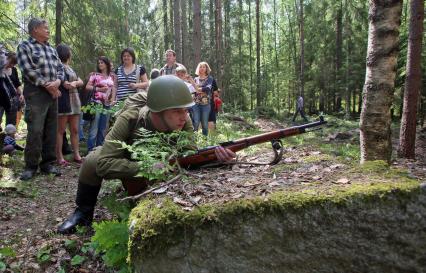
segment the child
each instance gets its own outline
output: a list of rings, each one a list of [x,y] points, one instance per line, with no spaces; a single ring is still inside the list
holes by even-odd
[[[9,124],[5,127],[5,131],[6,135],[3,142],[3,150],[2,148],[3,153],[10,155],[13,155],[15,152],[15,150],[19,150],[23,152],[24,148],[17,144],[15,140],[15,136],[16,132],[17,131],[15,126],[11,124]]]
[[[214,91],[213,95],[214,105],[214,109],[216,113],[222,112],[222,111],[221,107],[223,102],[222,101],[220,98],[220,89],[219,89],[215,91]]]

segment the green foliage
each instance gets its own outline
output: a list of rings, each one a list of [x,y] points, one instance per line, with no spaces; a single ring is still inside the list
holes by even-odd
[[[37,253],[36,257],[38,262],[42,264],[50,260],[51,256],[51,251],[53,250],[49,247],[45,247],[41,249],[37,252]]]
[[[74,252],[77,248],[77,241],[75,240],[71,240],[67,239],[66,241],[65,239],[64,245],[66,249],[70,252]]]
[[[352,159],[358,162],[360,158],[360,151],[359,146],[358,144],[354,144],[346,143],[345,144],[339,143],[331,143],[329,144],[321,144],[319,148],[322,152],[333,155]]]
[[[85,226],[77,226],[76,229],[76,234],[80,235],[84,235],[88,230],[89,229]]]
[[[74,266],[82,264],[86,259],[84,256],[76,255],[71,259],[71,265]]]
[[[93,245],[97,253],[103,253],[102,257],[107,266],[117,268],[124,271],[121,272],[131,272],[125,270],[130,270],[126,262],[128,250],[127,249],[128,240],[129,236],[127,224],[127,221],[120,221],[115,220],[111,221],[105,221],[98,223],[94,223],[93,226],[95,230],[95,234],[92,238]]]
[[[6,264],[3,262],[5,258],[12,258],[16,257],[16,252],[10,247],[2,247],[4,248],[0,248],[0,270],[5,270],[6,268]]]
[[[108,109],[104,108],[105,107],[101,104],[92,102],[86,105],[81,107],[81,111],[84,113],[97,114],[95,113],[106,114],[113,114],[117,112],[123,107],[124,103],[123,101],[116,103],[114,106]]]
[[[169,160],[179,156],[191,154],[193,148],[193,142],[191,139],[192,133],[184,132],[184,131],[168,133],[154,132],[141,128],[140,128],[137,133],[140,138],[130,145],[117,141],[112,141],[115,143],[121,144],[122,148],[127,149],[131,154],[131,159],[139,162],[139,171],[138,176],[146,178],[150,180],[165,180],[169,179],[173,170],[175,170],[175,164],[170,164]]]
[[[261,89],[260,104],[262,109],[266,109],[268,115],[275,113],[286,116],[294,111],[295,97],[298,92],[300,80],[300,34],[298,30],[300,5],[290,0],[261,2],[260,9],[261,26],[260,78],[256,78],[255,34],[256,26],[254,1],[223,1],[223,23],[224,60],[223,64],[218,64],[218,57],[214,49],[216,44],[214,17],[214,1],[201,1],[201,32],[208,34],[202,42],[201,59],[207,61],[212,69],[212,74],[223,88],[224,108],[226,112],[251,109],[256,105],[255,86],[260,82]],[[95,70],[97,56],[104,55],[111,59],[116,67],[120,62],[120,51],[130,45],[136,52],[136,63],[144,65],[149,72],[152,68],[160,68],[164,63],[164,50],[170,47],[174,48],[173,27],[163,25],[163,15],[167,15],[166,22],[170,22],[170,17],[173,13],[170,6],[163,7],[162,1],[116,1],[112,0],[98,1],[76,0],[72,2],[63,1],[62,24],[62,40],[71,46],[73,53],[73,67],[81,78],[87,78],[88,73]],[[361,99],[360,93],[364,83],[368,28],[368,1],[355,0],[338,2],[330,0],[324,1],[304,1],[304,62],[305,72],[304,79],[306,108],[313,112],[321,111],[332,112],[337,97],[343,99],[343,105],[347,104],[345,94],[350,91],[357,97],[355,111],[359,111],[357,101]],[[0,1],[0,42],[6,42],[8,49],[15,49],[17,44],[27,36],[22,26],[33,16],[41,16],[49,21],[53,40],[55,33],[55,1],[20,1]],[[404,2],[404,11],[401,19],[400,46],[401,51],[398,60],[398,76],[396,80],[397,99],[394,104],[395,114],[399,112],[405,76],[408,36],[409,15],[407,11],[408,2]],[[342,43],[339,51],[336,42],[336,24],[340,8],[342,12]],[[182,18],[182,23],[187,25],[189,34],[194,32],[192,6],[187,2],[187,18]],[[192,75],[196,65],[191,58],[183,60],[178,55],[178,61],[183,63]],[[183,46],[188,56],[193,56],[193,48],[188,39]],[[340,57],[340,70],[336,69],[337,52],[341,52]],[[422,56],[422,63],[426,63],[426,55]]]
[[[106,207],[108,210],[110,212],[116,216],[121,220],[127,220],[129,215],[132,208],[133,207],[129,204],[131,203],[121,202],[117,201],[118,197],[115,193],[111,193],[113,194],[108,195],[101,200],[102,205]]]

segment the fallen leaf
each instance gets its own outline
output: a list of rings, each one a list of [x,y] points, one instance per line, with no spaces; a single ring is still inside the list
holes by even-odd
[[[342,164],[335,164],[331,166],[330,165],[330,169],[335,170],[333,169],[338,169],[344,167],[344,165]]]
[[[336,183],[341,184],[347,184],[351,181],[349,179],[345,178],[340,178],[340,179],[336,181]]]
[[[167,186],[163,186],[163,187],[157,189],[152,192],[156,194],[161,194],[166,192],[168,189],[168,187]]]
[[[310,167],[308,171],[311,172],[317,172],[320,168],[321,167],[317,165],[313,165],[315,166]]]
[[[173,202],[182,206],[187,207],[191,207],[194,205],[192,204],[191,203],[184,200],[178,197],[174,197],[173,200]]]
[[[191,197],[191,201],[194,203],[198,204],[202,197],[201,196],[197,196],[192,198]]]
[[[236,199],[238,199],[244,197],[244,194],[240,193],[236,194],[235,194],[231,196],[231,198]]]
[[[251,187],[256,186],[262,184],[261,182],[249,183],[251,182],[247,182],[245,183],[244,183],[243,187]]]
[[[275,181],[270,183],[267,185],[270,187],[280,186],[280,183]]]

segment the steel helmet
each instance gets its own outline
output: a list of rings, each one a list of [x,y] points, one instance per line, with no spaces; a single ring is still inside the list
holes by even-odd
[[[148,88],[147,103],[148,108],[153,112],[160,112],[168,109],[177,108],[185,108],[193,106],[194,104],[191,93],[190,93],[189,89],[184,81],[173,75],[164,75],[166,76],[161,76],[153,80]]]

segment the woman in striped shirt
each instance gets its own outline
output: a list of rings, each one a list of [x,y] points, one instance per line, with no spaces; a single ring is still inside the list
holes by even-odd
[[[116,69],[117,81],[118,86],[117,89],[117,101],[123,101],[129,96],[134,94],[140,90],[146,89],[148,86],[148,80],[146,72],[144,66],[135,64],[135,51],[131,48],[125,48],[121,53],[121,60],[122,64]]]

